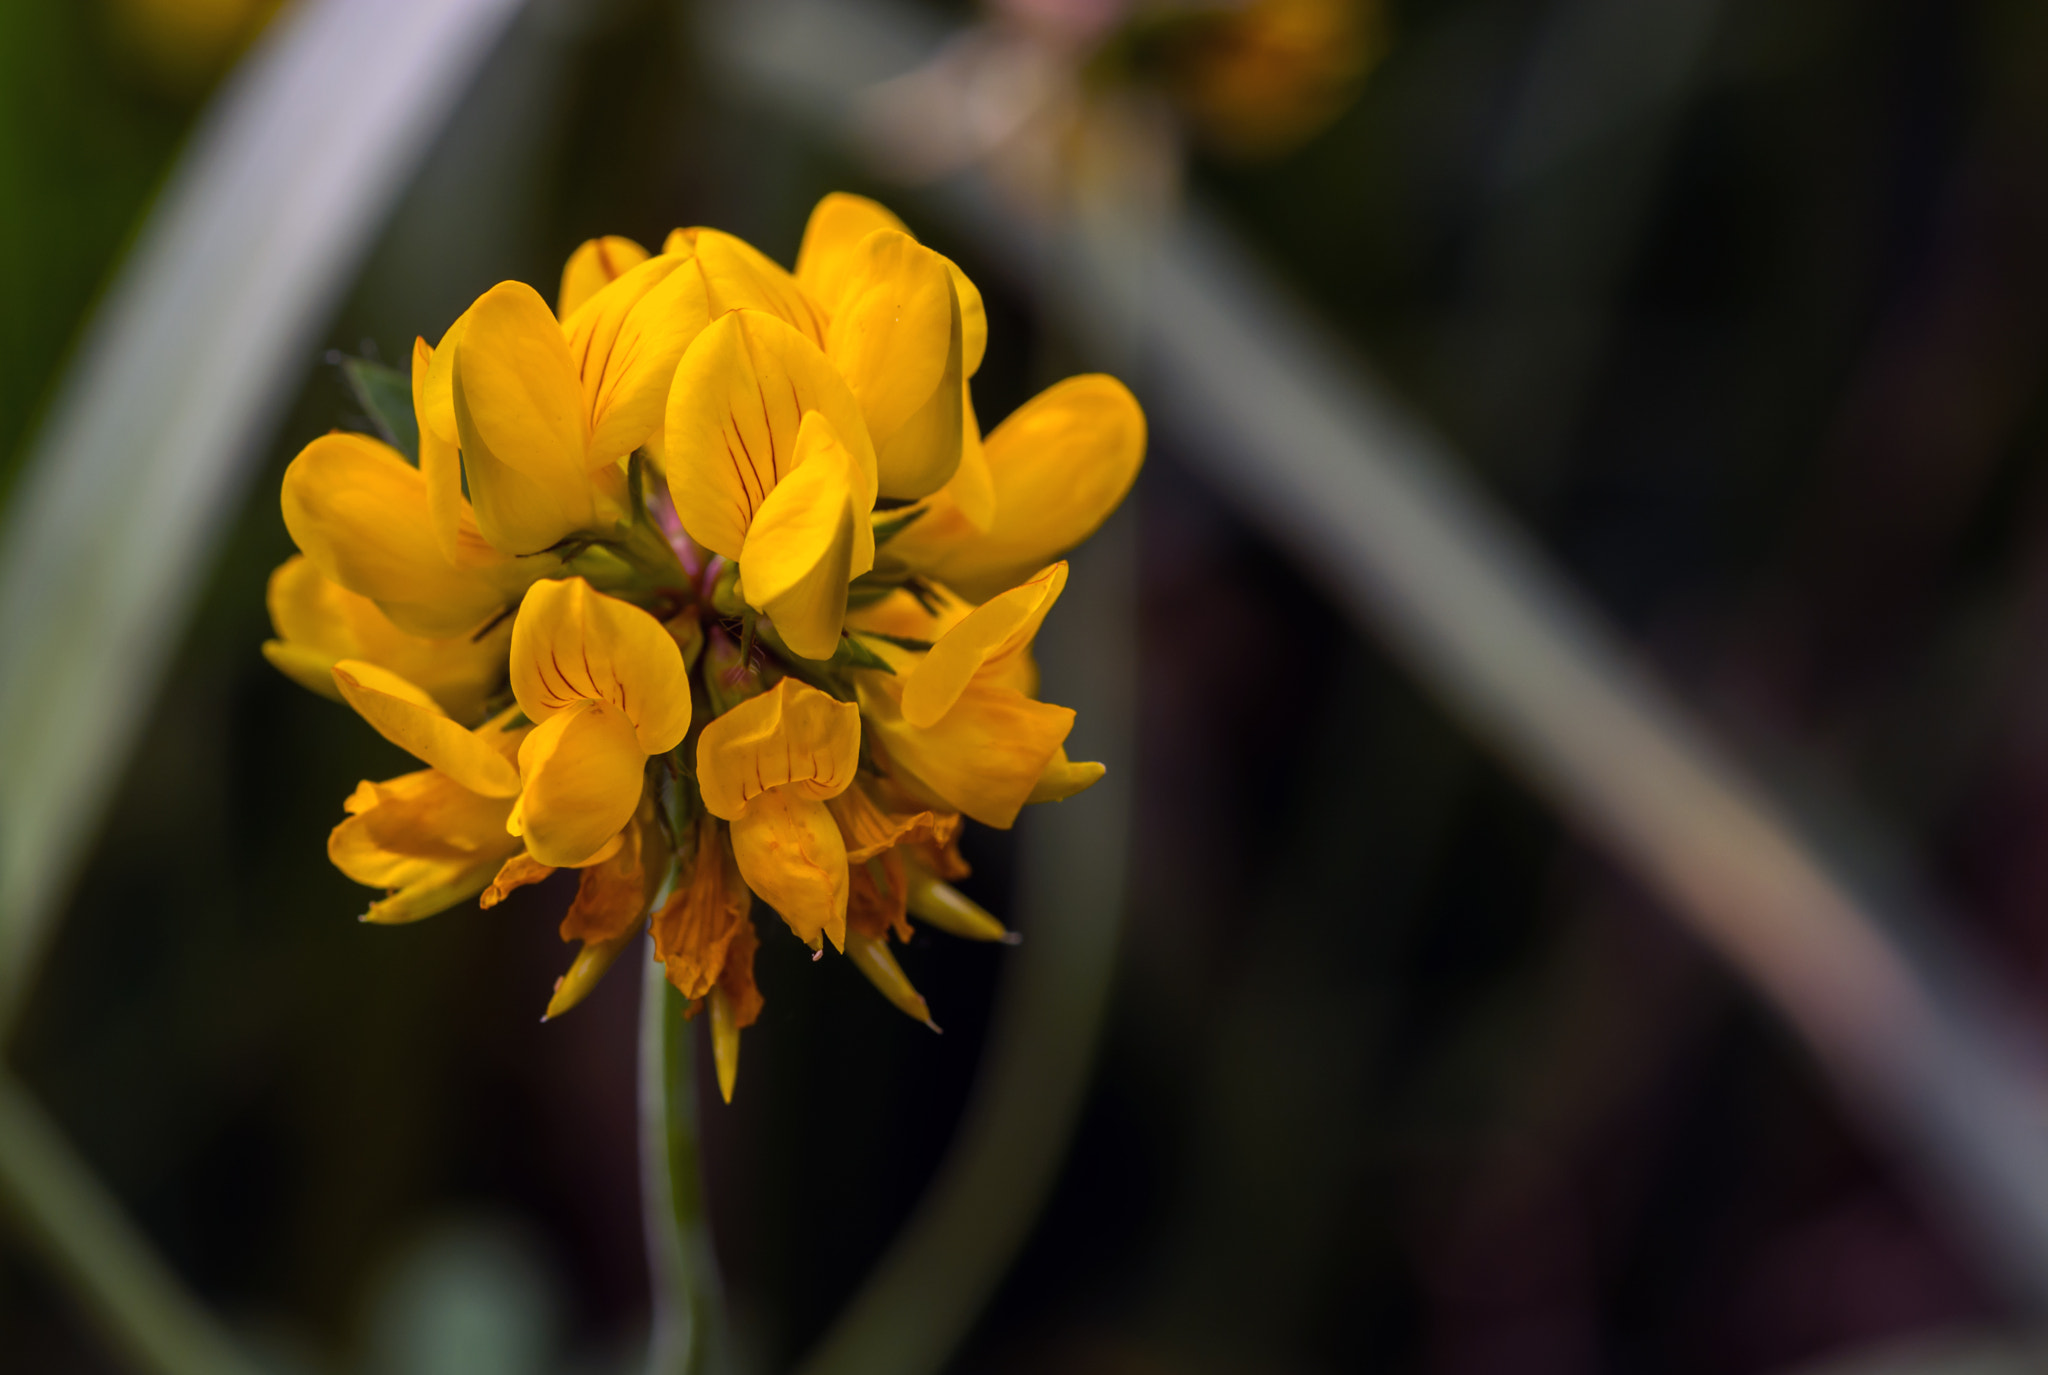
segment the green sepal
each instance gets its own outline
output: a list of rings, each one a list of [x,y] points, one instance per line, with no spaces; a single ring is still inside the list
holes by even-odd
[[[933,641],[913,637],[901,636],[870,630],[862,630],[854,633],[866,637],[882,641],[904,650],[914,652],[929,652],[933,647]]]
[[[928,505],[917,505],[900,511],[886,513],[876,512],[873,522],[873,539],[877,547],[884,545],[906,529],[930,509]]]
[[[828,666],[845,669],[863,669],[894,673],[894,669],[887,661],[865,645],[853,634],[842,635],[839,646]],[[876,638],[894,642],[894,637],[877,635]]]
[[[361,406],[381,437],[417,466],[419,459],[419,437],[409,377],[392,368],[363,358],[345,357],[340,360],[339,367],[357,403]]]

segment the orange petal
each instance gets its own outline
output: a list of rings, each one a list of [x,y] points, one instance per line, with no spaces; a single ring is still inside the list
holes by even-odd
[[[555,866],[540,864],[522,851],[506,860],[479,899],[480,908],[488,909],[497,905],[519,888],[539,883],[556,872]]]
[[[695,826],[696,844],[687,881],[680,885],[653,918],[656,957],[664,962],[669,980],[687,999],[703,998],[719,979],[725,967],[730,946],[748,922],[753,896],[743,881],[723,827],[705,817]]]
[[[582,869],[577,893],[561,924],[559,933],[564,941],[606,942],[634,933],[646,910],[648,895],[642,849],[644,825],[636,824],[625,827],[620,846],[606,859]]]

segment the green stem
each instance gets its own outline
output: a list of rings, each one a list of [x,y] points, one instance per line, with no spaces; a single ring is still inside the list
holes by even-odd
[[[138,1369],[166,1375],[257,1375],[231,1338],[186,1290],[81,1161],[24,1085],[0,1070],[0,1197],[22,1231],[97,1323],[104,1336]]]
[[[722,1304],[715,1256],[703,1196],[691,1030],[681,1016],[686,1004],[668,982],[662,964],[653,959],[650,940],[642,988],[639,1101],[643,1220],[651,1283],[650,1375],[704,1375],[723,1366]]]

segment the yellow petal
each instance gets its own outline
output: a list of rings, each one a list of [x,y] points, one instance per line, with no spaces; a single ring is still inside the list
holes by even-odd
[[[880,493],[894,498],[915,499],[939,490],[958,468],[961,439],[962,316],[945,260],[904,233],[884,228],[871,234],[854,249],[827,340],[826,354],[859,399],[877,455]]]
[[[962,320],[963,332],[963,377],[973,377],[978,371],[984,358],[988,330],[985,304],[980,291],[951,259],[941,257],[951,276]]]
[[[580,382],[563,333],[543,300],[525,284],[506,281],[475,302],[455,349],[454,406],[471,503],[482,534],[495,548],[517,555],[545,550],[574,532],[596,529],[600,522],[598,495],[587,469],[591,439]]]
[[[303,685],[341,701],[330,670],[341,659],[361,659],[392,671],[428,692],[453,717],[464,722],[480,717],[486,698],[500,677],[511,625],[503,624],[478,641],[466,635],[436,640],[408,635],[393,624],[373,602],[324,578],[305,556],[295,556],[273,572],[266,597],[272,623],[280,638],[266,643],[262,652],[271,662]]]
[[[928,511],[889,543],[889,553],[977,601],[1014,584],[1090,535],[1124,498],[1142,463],[1146,438],[1144,415],[1127,389],[1112,377],[1093,375],[1068,379],[1039,394],[1005,421],[986,439],[986,460],[995,496],[993,522],[980,534],[948,492],[938,493]]]
[[[430,348],[423,339],[416,338],[413,359],[413,399],[420,446],[418,467],[426,481],[429,514],[434,535],[444,556],[457,567],[483,567],[502,562],[505,556],[481,535],[470,504],[462,494],[463,477],[453,394],[453,343],[469,319],[466,314],[447,330],[439,349]]]
[[[919,995],[889,948],[886,938],[856,932],[849,935],[846,948],[849,957],[870,983],[901,1011],[935,1031],[940,1030],[931,1018],[925,998]]]
[[[678,746],[689,727],[691,711],[690,686],[678,643],[652,615],[626,602],[596,592],[581,578],[540,582],[528,592],[517,617],[511,638],[511,680],[515,696],[528,718],[539,724],[586,701],[604,702],[617,709],[632,726],[641,755],[661,754]]]
[[[837,312],[852,275],[855,250],[874,231],[885,229],[909,235],[909,228],[886,208],[868,198],[836,191],[823,197],[812,210],[799,251],[795,276],[807,294],[829,318]],[[954,263],[942,258],[952,278],[963,320],[964,372],[970,377],[978,370],[985,350],[987,331],[985,307],[980,292]]]
[[[822,412],[805,415],[796,442],[794,469],[766,497],[750,525],[740,557],[741,585],[748,603],[768,615],[787,646],[798,655],[813,660],[828,660],[838,648],[851,580],[873,566],[873,532],[865,514],[855,508],[854,485],[859,481],[853,460]]]
[[[995,491],[978,422],[972,404],[971,391],[963,384],[962,409],[963,434],[961,459],[954,476],[942,492],[945,501],[967,528],[977,535],[985,533],[992,527],[995,515]]]
[[[925,923],[962,938],[983,941],[1002,941],[1010,936],[1002,923],[959,891],[915,864],[905,866],[908,911]]]
[[[714,988],[710,998],[714,1066],[722,1101],[730,1105],[735,1090],[740,1048],[740,1035],[730,999]]]
[[[644,780],[645,755],[625,714],[607,703],[586,702],[552,716],[533,730],[519,750],[519,771],[524,787],[506,825],[509,833],[524,836],[527,852],[539,862],[560,867],[579,867],[600,860],[638,808]]]
[[[365,920],[388,923],[414,921],[447,909],[479,892],[518,843],[503,832],[509,801],[478,796],[432,769],[377,783],[364,782],[348,803],[349,817],[332,831],[327,848],[332,863],[355,882],[392,891],[367,912]]]
[[[351,598],[374,611],[374,604],[324,578],[305,556],[297,554],[274,570],[267,584],[266,605],[277,638],[262,646],[266,659],[303,686],[338,701],[342,699],[330,675],[334,663],[343,658],[359,657],[358,646],[342,598]]]
[[[777,317],[822,347],[826,330],[820,312],[791,274],[740,238],[715,230],[698,229],[672,233],[663,251],[680,252],[685,241],[691,245],[704,280],[711,317],[737,310],[761,311]]]
[[[974,682],[967,685],[946,715],[932,728],[911,726],[900,710],[900,680],[876,671],[858,675],[862,716],[894,774],[919,787],[935,801],[993,827],[1009,828],[1071,729],[1075,714],[1070,709],[1032,700],[1013,689]]]
[[[519,774],[487,739],[453,721],[429,695],[413,684],[387,670],[359,660],[345,660],[334,665],[334,679],[344,699],[385,738],[444,773],[460,785],[483,796],[501,798],[515,796],[520,790]]]
[[[723,1102],[730,1104],[735,1090],[740,1048],[740,1031],[758,1016],[762,999],[752,983],[751,970],[752,953],[757,941],[750,923],[740,931],[734,956],[728,962],[729,969],[744,965],[746,972],[742,987],[730,990],[724,982],[713,988],[708,999],[716,1076]]]
[[[784,678],[768,691],[751,698],[709,723],[700,735],[697,756],[699,785],[708,812],[733,821],[750,801],[769,790],[787,785],[817,801],[836,796],[851,784],[859,761],[860,711],[853,703],[841,702],[793,678]]]
[[[953,707],[965,687],[991,663],[997,664],[1028,646],[1067,582],[1067,564],[1054,563],[1023,584],[990,599],[941,636],[905,679],[902,697],[902,716],[914,727],[932,727]]]
[[[821,411],[853,458],[858,478],[854,493],[857,510],[871,510],[876,492],[874,449],[858,405],[848,387],[817,346],[775,316],[750,310],[726,314],[697,336],[684,354],[667,401],[665,442],[669,488],[684,529],[701,544],[731,560],[740,558],[749,525],[770,491],[794,469],[798,432],[806,412]]]
[[[1062,801],[1091,787],[1105,775],[1106,767],[1097,761],[1070,762],[1062,746],[1047,765],[1026,802],[1031,803]]]
[[[443,435],[432,421],[430,391],[433,351],[423,338],[416,337],[412,360],[412,392],[419,439],[419,467],[426,484],[430,521],[438,544],[446,560],[459,564],[461,557],[458,540],[459,514],[463,504],[459,450],[453,437]],[[452,394],[449,400],[449,422],[452,426]]]
[[[618,958],[641,934],[636,927],[607,939],[585,942],[566,973],[558,979],[542,1020],[549,1021],[564,1014],[578,1005],[592,992]]]
[[[869,198],[836,191],[820,199],[809,217],[797,256],[795,276],[802,288],[829,315],[836,312],[855,272],[856,251],[870,234],[885,229],[909,235],[908,227],[890,211]]]
[[[557,314],[565,321],[586,301],[648,258],[648,251],[632,239],[619,236],[605,236],[586,241],[573,251],[564,266],[557,304]]]
[[[591,437],[586,466],[596,468],[626,456],[661,428],[670,382],[686,345],[710,322],[703,279],[687,259],[665,255],[645,261],[595,295],[561,325],[580,376]]]
[[[421,473],[387,445],[363,435],[331,433],[309,443],[286,470],[281,499],[286,526],[296,544],[326,578],[375,601],[392,621],[408,633],[434,638],[466,634],[498,613],[542,569],[540,564],[526,568],[504,557],[476,567],[457,567],[444,556],[431,526],[426,485]]]
[[[449,444],[457,444],[459,437],[454,408],[453,382],[456,347],[468,323],[470,311],[465,311],[443,333],[439,343],[430,350],[429,366],[423,387],[416,382],[415,401],[416,417],[423,431],[430,429]]]
[[[265,659],[275,668],[301,686],[337,701],[341,700],[339,691],[333,684],[331,670],[336,661],[334,657],[308,647],[273,639],[264,642],[260,648]]]
[[[786,786],[756,795],[732,823],[731,832],[738,867],[752,891],[777,912],[796,935],[815,950],[823,937],[837,948],[844,948],[848,885],[846,854],[839,830],[823,803]]]

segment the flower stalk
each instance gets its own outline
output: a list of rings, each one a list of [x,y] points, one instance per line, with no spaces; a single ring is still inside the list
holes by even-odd
[[[722,1293],[704,1198],[690,1026],[682,1018],[687,1002],[675,991],[651,951],[644,965],[639,1050],[639,1103],[643,1222],[651,1285],[651,1321],[648,1375],[705,1375],[722,1367],[719,1355],[724,1349]]]

